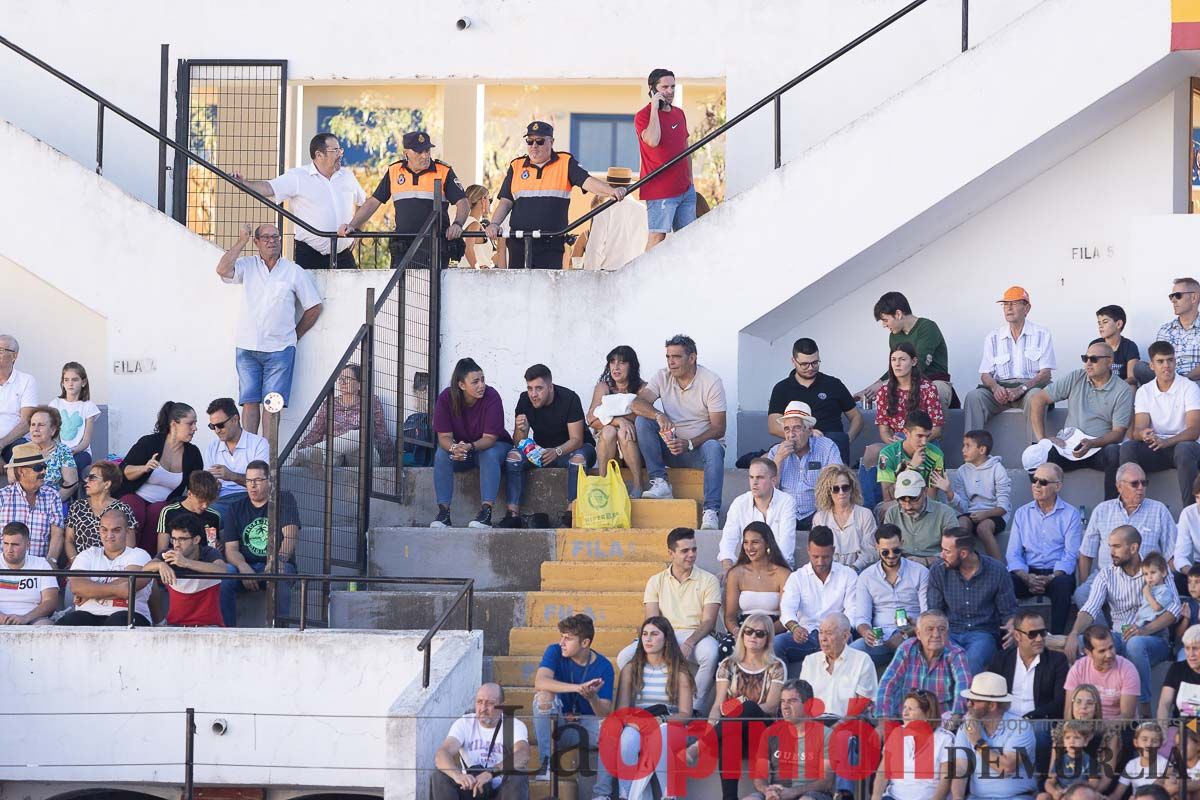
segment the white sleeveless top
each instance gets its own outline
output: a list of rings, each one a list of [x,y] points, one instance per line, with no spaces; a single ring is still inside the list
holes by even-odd
[[[494,268],[494,259],[495,247],[490,239],[469,238],[464,241],[468,247],[472,247],[476,258],[476,268]],[[468,216],[464,224],[464,231],[473,224],[481,222],[477,217]],[[470,263],[465,257],[458,266],[469,268]]]
[[[778,592],[742,590],[739,595],[739,607],[741,615],[749,615],[753,613],[763,613],[777,618],[780,614],[780,606],[781,596]]]

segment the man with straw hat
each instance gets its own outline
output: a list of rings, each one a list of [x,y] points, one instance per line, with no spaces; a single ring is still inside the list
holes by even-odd
[[[990,672],[982,672],[974,676],[969,689],[960,693],[967,702],[967,713],[963,724],[957,731],[954,751],[956,756],[951,793],[953,800],[1005,798],[1028,800],[1037,792],[1034,765],[1036,744],[1033,728],[1008,709],[1014,698],[1007,690],[1007,683],[1001,675]]]
[[[24,523],[30,532],[29,554],[44,557],[56,565],[64,547],[64,519],[61,501],[57,491],[45,485],[46,460],[37,444],[26,442],[14,447],[11,460],[6,464],[13,482],[0,490],[0,525],[16,522]]]
[[[631,198],[624,202],[613,205],[593,218],[584,251],[584,268],[592,270],[613,270],[621,267],[644,252],[648,231],[646,212],[644,204]],[[633,181],[633,171],[625,167],[611,167],[607,170],[606,181],[612,187],[628,187]],[[598,197],[596,202],[605,202],[603,198]]]

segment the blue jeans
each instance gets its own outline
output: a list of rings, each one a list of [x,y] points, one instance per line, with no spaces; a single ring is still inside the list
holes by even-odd
[[[580,744],[579,731],[573,727],[564,727],[567,722],[562,713],[561,701],[556,695],[551,709],[543,709],[535,702],[533,706],[533,722],[540,758],[549,758],[552,752],[552,735],[553,725],[556,720],[560,727],[554,750],[559,752]],[[598,753],[600,729],[602,718],[594,716],[583,716],[575,723],[586,730],[592,755],[598,762],[596,780],[593,797],[611,796],[613,778],[608,773]]]
[[[648,228],[651,233],[670,233],[681,229],[695,220],[697,199],[694,185],[690,185],[684,192],[673,197],[650,200],[646,200]]]
[[[240,580],[226,580],[222,582],[220,593],[220,605],[223,619],[227,627],[236,627],[236,598],[238,594],[247,591]],[[290,608],[292,581],[279,581],[276,585],[276,616],[286,613]],[[297,569],[294,563],[289,561],[282,565],[282,572],[288,574],[297,574]],[[250,565],[253,571],[260,574],[264,572],[266,567],[266,562],[261,562]],[[237,572],[236,566],[228,565],[227,570],[232,573]],[[266,584],[260,584],[264,589]]]
[[[638,444],[650,479],[666,479],[667,466],[679,468],[702,468],[704,473],[703,484],[704,499],[703,510],[720,511],[724,476],[725,446],[719,442],[711,439],[704,442],[695,450],[674,455],[669,452],[659,432],[659,427],[655,421],[638,416],[635,422]]]
[[[434,461],[434,482],[436,502],[440,505],[449,506],[453,498],[454,482],[453,474],[478,469],[480,473],[480,492],[482,503],[493,504],[499,489],[501,466],[510,448],[506,443],[498,443],[485,450],[474,450],[462,461],[453,461],[446,450],[440,447],[435,450]]]
[[[870,656],[877,667],[885,667],[893,660],[896,651],[884,644],[872,646],[868,645],[865,639],[861,638],[856,638],[849,646],[855,649],[868,654]]]
[[[260,403],[268,393],[277,392],[282,395],[286,407],[289,398],[295,360],[296,347],[290,346],[278,352],[270,352],[236,349],[236,365],[239,381],[239,404]]]
[[[788,675],[799,675],[799,667],[793,669],[793,665],[800,665],[807,656],[819,651],[819,643],[817,630],[809,631],[809,636],[803,644],[795,642],[791,632],[786,631],[775,636],[773,644],[773,649],[776,656],[788,665]]]
[[[966,652],[966,657],[971,675],[976,675],[987,670],[997,651],[997,642],[995,636],[987,631],[976,630],[963,632],[951,632],[949,637],[951,642],[963,648]]]
[[[626,727],[622,730],[619,747],[622,763],[631,765],[636,763],[640,752],[642,740],[638,727]],[[659,783],[661,796],[666,796],[668,792],[667,760],[669,749],[667,745],[667,727],[665,723],[660,725],[659,732],[661,739],[660,757],[655,769],[655,775]],[[618,780],[620,797],[628,797],[633,781],[625,780]]]
[[[1136,636],[1126,641],[1117,630],[1112,634],[1116,645],[1117,654],[1126,657],[1137,669],[1141,689],[1140,702],[1148,704],[1151,700],[1151,669],[1153,664],[1170,660],[1171,652],[1167,639],[1161,636]]]
[[[562,468],[567,470],[567,501],[572,502],[577,498],[578,464],[571,464],[571,459],[577,455],[583,458],[585,468],[589,469],[595,464],[596,454],[594,446],[585,443],[577,450],[566,452],[561,456],[556,456],[553,463],[544,468]],[[505,459],[505,474],[507,478],[506,491],[506,503],[511,506],[520,506],[524,487],[525,470],[537,468],[517,450],[513,448],[508,453],[515,453],[518,460],[514,461],[510,458]]]

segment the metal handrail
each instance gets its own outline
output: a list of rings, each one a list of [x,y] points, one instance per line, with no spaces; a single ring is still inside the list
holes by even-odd
[[[430,673],[431,645],[433,638],[447,623],[451,615],[465,599],[465,625],[468,632],[473,629],[473,602],[474,580],[469,578],[370,576],[353,576],[318,574],[256,573],[252,575],[237,573],[197,573],[202,580],[226,581],[231,580],[263,580],[267,582],[300,581],[300,606],[299,631],[307,630],[307,590],[310,580],[321,584],[352,582],[366,584],[399,585],[444,585],[461,587],[454,600],[429,629],[418,645],[418,651],[424,653],[423,687],[428,688]],[[107,578],[128,581],[127,610],[130,628],[135,628],[133,614],[136,607],[137,581],[148,580],[161,580],[157,573],[122,570],[80,570],[70,569],[32,570],[10,570],[11,575],[64,578]]]
[[[628,195],[700,149],[770,103],[774,105],[774,139],[775,169],[781,168],[781,97],[787,92],[878,34],[929,1],[914,0],[907,5],[762,98],[657,168],[625,188]],[[592,219],[619,201],[610,199],[576,219],[560,230],[551,232],[539,231],[513,230],[509,233],[516,238],[553,238],[567,235],[582,224]],[[969,0],[962,0],[962,24],[961,37],[962,53],[968,49]],[[484,236],[484,232],[467,232],[462,235],[472,239]]]

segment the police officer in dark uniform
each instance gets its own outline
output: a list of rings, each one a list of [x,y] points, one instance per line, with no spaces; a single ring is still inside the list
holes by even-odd
[[[417,234],[433,208],[434,180],[442,180],[443,210],[452,202],[455,206],[455,215],[445,233],[446,240],[459,240],[470,209],[463,186],[450,166],[432,157],[430,151],[433,145],[426,131],[415,131],[404,134],[402,141],[405,158],[391,164],[374,192],[358,210],[349,223],[338,230],[341,235],[356,230],[384,203],[390,199],[394,202],[395,232],[402,234]],[[401,238],[394,241],[391,249],[393,266],[398,266],[412,239]],[[412,263],[415,267],[427,267],[432,262],[428,244],[423,242]],[[442,268],[447,266],[449,257],[448,248],[442,247]]]
[[[500,234],[500,226],[511,210],[510,226],[511,230],[552,232],[563,229],[567,224],[572,186],[619,200],[625,196],[625,187],[612,187],[604,181],[591,176],[570,153],[553,151],[553,127],[546,122],[534,121],[528,125],[525,140],[529,155],[512,160],[502,185],[487,234],[494,241]],[[562,269],[565,239],[530,239],[510,237],[506,240],[509,269],[525,267],[525,244],[531,241],[532,253],[531,267],[539,269]]]

